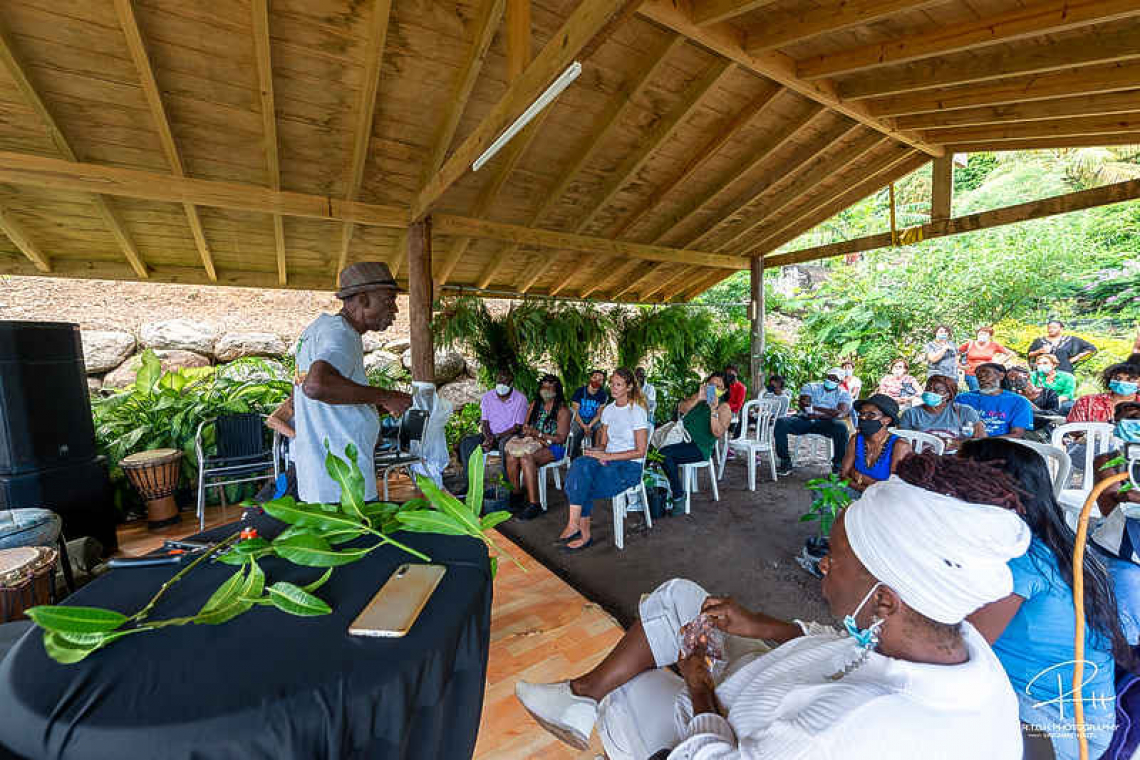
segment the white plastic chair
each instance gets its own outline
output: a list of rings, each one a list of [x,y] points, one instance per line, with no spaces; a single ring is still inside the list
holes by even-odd
[[[641,472],[637,484],[629,488],[612,498],[611,502],[614,524],[613,529],[615,545],[620,550],[624,550],[624,519],[628,513],[640,511],[644,512],[647,528],[652,529],[652,519],[649,508],[647,494],[644,484],[644,471],[645,459],[636,460],[641,466]],[[689,507],[686,503],[686,515]]]
[[[719,493],[716,470],[717,453],[715,449],[707,461],[679,465],[681,478],[685,488],[685,513],[690,514],[691,494],[698,491],[698,482],[697,471],[706,469],[708,472],[714,500],[719,502]]]
[[[773,437],[775,422],[780,415],[781,405],[779,397],[748,401],[742,410],[743,419],[748,420],[754,409],[756,413],[755,425],[751,429],[746,425],[742,425],[740,433],[737,438],[728,442],[728,446],[734,451],[746,457],[748,466],[749,490],[756,491],[756,456],[764,453],[767,457],[773,482],[777,480],[775,451]]]
[[[1059,498],[1071,475],[1072,467],[1070,456],[1065,450],[1056,446],[1023,439],[1009,439],[1017,443],[1032,449],[1040,454],[1045,460],[1053,480],[1055,497]]]
[[[538,479],[539,497],[539,501],[541,508],[545,511],[547,508],[547,495],[548,491],[547,478],[548,473],[553,474],[554,484],[557,489],[562,490],[562,480],[560,468],[564,467],[568,468],[570,464],[569,454],[567,452],[561,460],[553,461],[540,467],[537,474]]]
[[[1114,441],[1113,432],[1115,427],[1110,423],[1075,422],[1061,425],[1054,429],[1051,440],[1053,446],[1067,451],[1064,441],[1065,434],[1083,434],[1085,444],[1082,481],[1080,488],[1071,488],[1068,476],[1064,482],[1064,487],[1056,497],[1066,513],[1066,520],[1074,529],[1081,510],[1087,497],[1092,490],[1095,478],[1094,459],[1097,455],[1111,451]],[[1078,469],[1075,462],[1070,461],[1071,469]]]
[[[907,430],[895,428],[890,428],[889,432],[899,437],[908,441],[911,445],[915,454],[921,453],[928,448],[933,449],[934,453],[940,456],[945,452],[945,440],[931,434],[919,431]]]
[[[790,406],[791,400],[789,396],[773,394],[766,391],[760,395],[758,400],[771,402],[777,404],[776,418],[787,416]]]

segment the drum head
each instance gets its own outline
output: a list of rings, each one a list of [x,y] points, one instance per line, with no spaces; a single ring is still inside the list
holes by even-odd
[[[29,576],[37,573],[46,567],[54,565],[57,553],[56,549],[49,547],[20,547],[16,548],[0,550],[0,588],[18,584],[24,581]]]
[[[123,458],[120,462],[120,466],[127,467],[142,467],[162,464],[170,460],[181,456],[182,452],[178,449],[166,448],[162,448],[135,453]]]

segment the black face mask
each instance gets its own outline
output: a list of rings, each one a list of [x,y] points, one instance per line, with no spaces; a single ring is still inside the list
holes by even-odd
[[[858,426],[859,432],[866,437],[871,437],[880,431],[883,427],[883,423],[877,419],[859,419]]]
[[[725,381],[726,387],[733,385],[737,380],[737,376],[733,374],[729,374],[725,376]]]

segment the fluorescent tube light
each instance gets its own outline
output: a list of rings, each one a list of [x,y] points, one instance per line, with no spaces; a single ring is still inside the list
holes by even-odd
[[[492,158],[496,155],[498,151],[520,131],[544,108],[548,105],[570,85],[582,73],[582,64],[576,60],[492,143],[490,147],[477,158],[472,165],[472,170],[476,172]]]

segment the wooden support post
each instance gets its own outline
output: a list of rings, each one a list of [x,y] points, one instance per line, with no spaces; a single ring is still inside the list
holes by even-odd
[[[948,219],[952,216],[953,181],[954,168],[952,155],[948,154],[933,160],[931,212],[931,220],[936,221]]]
[[[766,310],[764,287],[764,262],[762,256],[751,257],[750,275],[751,287],[750,310],[751,332],[750,367],[750,388],[754,397],[759,399],[764,380],[763,365],[765,351],[765,340],[764,321]]]
[[[433,337],[431,327],[433,292],[432,265],[431,260],[432,250],[431,219],[429,217],[410,225],[407,236],[410,338],[411,342],[412,376],[414,381],[435,382]]]

